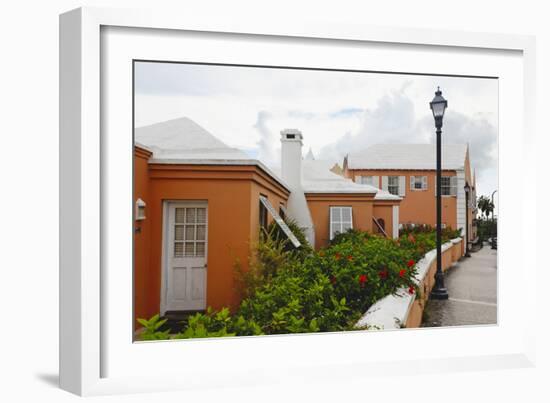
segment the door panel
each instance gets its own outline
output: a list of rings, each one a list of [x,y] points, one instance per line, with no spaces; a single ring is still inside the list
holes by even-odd
[[[164,250],[167,255],[166,257],[165,311],[180,310],[201,310],[206,308],[206,279],[207,231],[208,227],[207,218],[207,202],[169,202],[167,210],[168,214],[167,227],[165,231],[165,245]]]

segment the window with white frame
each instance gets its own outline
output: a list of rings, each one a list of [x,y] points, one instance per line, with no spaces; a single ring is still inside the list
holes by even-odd
[[[379,186],[378,181],[378,176],[356,176],[356,183],[371,185],[377,187]]]
[[[330,206],[330,239],[332,240],[337,233],[344,233],[349,229],[353,228],[352,219],[352,207],[346,206]]]
[[[399,195],[399,176],[388,176],[388,192],[394,195]]]
[[[441,196],[457,196],[457,176],[442,176],[441,181]],[[434,195],[437,195],[437,178],[438,177],[434,176],[434,182],[436,185],[434,188]]]
[[[456,196],[457,184],[457,180],[456,176],[442,176],[441,181],[441,195],[444,196]]]
[[[441,177],[441,195],[446,196],[451,195],[451,182],[450,177]]]
[[[427,176],[411,176],[410,179],[410,189],[413,190],[426,190],[427,188]]]

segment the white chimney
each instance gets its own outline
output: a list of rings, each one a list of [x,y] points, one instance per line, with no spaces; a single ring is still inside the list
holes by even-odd
[[[303,135],[298,129],[286,129],[281,131],[281,168],[282,178],[291,188],[296,187],[301,187],[302,159],[302,145]]]
[[[313,247],[315,240],[313,223],[302,186],[302,145],[303,135],[298,129],[286,129],[281,131],[281,172],[283,181],[288,185],[291,191],[287,205],[287,210],[291,218],[293,218],[304,231],[308,240]]]

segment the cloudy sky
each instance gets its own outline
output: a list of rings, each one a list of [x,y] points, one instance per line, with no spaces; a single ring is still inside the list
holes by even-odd
[[[135,67],[135,123],[137,127],[184,116],[190,118],[230,146],[238,147],[270,166],[279,166],[280,153],[279,132],[285,128],[298,128],[304,134],[304,153],[311,148],[317,159],[329,159],[341,164],[346,153],[363,149],[378,143],[430,143],[435,141],[434,122],[428,105],[438,85],[449,103],[444,120],[443,143],[469,143],[471,160],[477,176],[478,195],[489,194],[497,188],[498,126],[498,81],[494,79],[322,71],[164,63],[139,63]]]

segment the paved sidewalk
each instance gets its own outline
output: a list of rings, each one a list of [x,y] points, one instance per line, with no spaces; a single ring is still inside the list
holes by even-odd
[[[453,326],[460,325],[497,324],[497,252],[486,245],[481,250],[471,253],[471,258],[463,258],[456,264],[445,272],[445,282],[449,295],[449,299],[443,301],[429,300],[424,311],[422,327]]]

